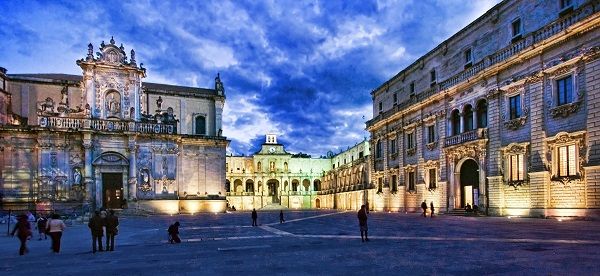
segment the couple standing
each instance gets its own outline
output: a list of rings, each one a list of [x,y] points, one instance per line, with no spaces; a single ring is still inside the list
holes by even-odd
[[[100,211],[96,211],[93,217],[89,220],[88,227],[90,228],[92,236],[92,253],[96,253],[97,244],[99,251],[104,251],[102,243],[102,238],[104,235],[104,228],[106,228],[106,251],[114,251],[114,239],[118,232],[118,227],[119,223],[118,218],[114,213],[114,210],[110,210],[108,216],[105,210]]]

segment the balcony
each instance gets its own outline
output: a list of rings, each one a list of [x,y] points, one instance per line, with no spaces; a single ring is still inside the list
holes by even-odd
[[[38,120],[39,125],[44,128],[59,129],[86,130],[90,130],[108,132],[135,132],[151,134],[177,134],[177,128],[175,124],[169,124],[149,123],[129,121],[118,121],[98,119],[80,118],[47,117],[46,117],[40,116]]]
[[[467,142],[474,141],[480,139],[486,139],[487,137],[487,128],[480,128],[478,129],[477,129],[462,133],[458,135],[451,136],[446,138],[444,142],[444,146],[447,147],[456,145],[461,144]]]

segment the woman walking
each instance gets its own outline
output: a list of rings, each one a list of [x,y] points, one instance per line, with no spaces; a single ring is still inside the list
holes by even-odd
[[[53,252],[58,253],[60,252],[60,245],[62,234],[62,233],[66,227],[66,226],[58,214],[53,214],[51,218],[52,219],[48,221],[47,226],[48,234],[50,235],[52,242],[52,248]]]

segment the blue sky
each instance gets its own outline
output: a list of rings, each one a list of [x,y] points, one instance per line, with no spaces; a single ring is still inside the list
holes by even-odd
[[[214,76],[219,72],[225,85],[227,99],[224,112],[224,135],[231,139],[230,153],[247,155],[257,151],[266,133],[276,133],[289,152],[306,152],[316,157],[331,151],[336,153],[362,140],[370,134],[365,131],[365,121],[373,118],[370,91],[491,8],[499,0],[379,1],[301,1],[297,0],[285,1],[125,1],[119,0],[93,1],[0,1],[0,66],[7,68],[10,73],[55,73],[82,74],[74,60],[84,57],[90,42],[97,48],[102,40],[107,41],[113,36],[118,44],[123,43],[127,50],[135,48],[138,63],[142,62],[149,72],[146,81],[200,87],[214,87]]]

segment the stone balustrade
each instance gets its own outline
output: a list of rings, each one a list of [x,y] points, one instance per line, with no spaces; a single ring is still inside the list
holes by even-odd
[[[136,132],[154,134],[177,134],[177,129],[175,124],[165,124],[125,121],[118,121],[98,119],[82,118],[45,117],[41,115],[38,119],[39,125],[44,128],[81,130],[84,129],[109,132]]]
[[[467,142],[474,141],[480,139],[485,139],[487,136],[487,128],[481,128],[477,129],[466,132],[456,135],[445,138],[444,145],[446,147],[461,144]]]

